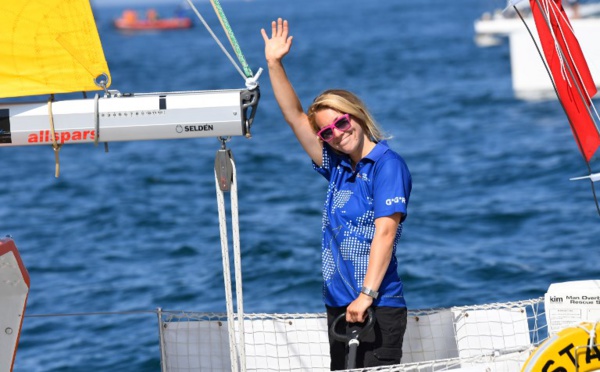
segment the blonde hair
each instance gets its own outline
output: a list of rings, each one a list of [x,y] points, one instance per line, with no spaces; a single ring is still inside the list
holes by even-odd
[[[344,114],[350,114],[355,121],[361,126],[368,138],[375,142],[391,138],[385,134],[375,121],[364,103],[354,94],[346,90],[338,89],[332,89],[325,91],[315,98],[313,102],[308,109],[308,119],[315,133],[320,129],[316,122],[315,115],[318,112],[325,109],[331,109]]]

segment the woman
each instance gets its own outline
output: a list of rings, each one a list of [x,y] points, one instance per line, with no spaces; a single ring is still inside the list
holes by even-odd
[[[327,311],[329,326],[338,315],[345,312],[347,323],[361,323],[365,321],[367,308],[372,307],[376,321],[374,330],[359,346],[356,363],[357,368],[401,363],[403,337],[406,326],[407,312],[402,283],[398,275],[395,252],[402,228],[401,222],[406,218],[408,201],[411,189],[411,177],[404,160],[387,146],[381,131],[362,102],[353,94],[344,90],[328,90],[317,97],[305,113],[283,67],[282,59],[290,50],[292,42],[287,21],[280,19],[272,22],[272,33],[270,38],[261,30],[265,45],[265,53],[274,94],[285,119],[312,161],[315,169],[330,182],[323,217],[322,264],[324,282],[323,296]],[[330,338],[331,370],[344,369],[346,352],[344,344]]]

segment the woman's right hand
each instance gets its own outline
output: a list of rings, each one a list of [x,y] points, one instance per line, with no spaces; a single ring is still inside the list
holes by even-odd
[[[289,35],[288,21],[280,18],[276,21],[272,21],[272,31],[271,38],[268,37],[265,30],[261,28],[261,33],[265,42],[265,56],[268,64],[275,63],[280,63],[281,59],[288,53],[291,47],[293,37]]]

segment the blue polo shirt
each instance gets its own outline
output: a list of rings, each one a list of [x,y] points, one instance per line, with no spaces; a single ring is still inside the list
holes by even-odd
[[[322,267],[324,303],[333,307],[347,306],[358,297],[367,269],[371,245],[375,232],[374,219],[400,212],[406,217],[409,198],[412,186],[411,175],[405,162],[400,155],[390,149],[384,140],[376,144],[375,148],[352,169],[350,158],[346,155],[336,153],[326,142],[323,147],[323,165],[319,167],[313,163],[313,168],[330,182],[323,211]],[[396,248],[402,232],[401,222],[394,241],[392,258],[379,289],[379,297],[374,302],[374,306],[406,307],[403,292],[403,285],[397,272]]]

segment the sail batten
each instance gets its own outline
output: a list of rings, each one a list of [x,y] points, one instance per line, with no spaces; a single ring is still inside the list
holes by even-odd
[[[95,79],[103,74],[107,76],[110,84],[110,74],[96,26],[89,0],[12,0],[0,3],[0,13],[2,17],[0,24],[0,98],[95,90],[99,89],[95,83]]]

